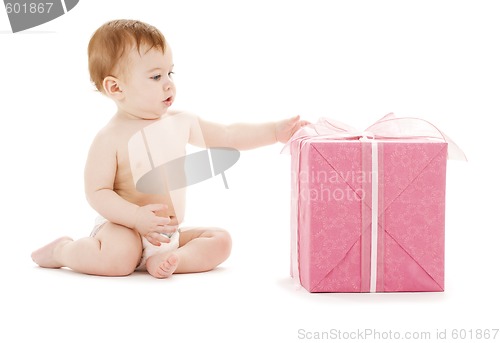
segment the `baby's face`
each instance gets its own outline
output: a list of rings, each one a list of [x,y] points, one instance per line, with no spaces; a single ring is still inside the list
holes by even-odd
[[[122,68],[124,75],[121,79],[120,87],[123,93],[123,98],[118,104],[119,108],[127,114],[140,119],[157,119],[161,117],[172,104],[174,100],[176,92],[175,86],[172,79],[173,65],[171,50],[168,44],[164,54],[159,50],[154,48],[148,51],[142,48],[140,55],[135,47],[129,50],[129,53],[125,60],[126,65]]]

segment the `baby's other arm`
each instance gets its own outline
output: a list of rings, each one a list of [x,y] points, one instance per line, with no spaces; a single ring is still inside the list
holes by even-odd
[[[276,122],[249,124],[251,123],[238,123],[226,125],[210,122],[197,118],[204,142],[206,147],[231,147],[240,150],[244,150],[251,149],[280,142],[285,143],[302,126],[309,124],[307,121],[300,120],[298,116]],[[195,138],[190,141],[193,145],[204,146],[195,140],[198,135],[190,135]]]
[[[159,242],[169,242],[168,238],[158,234],[162,232],[168,233],[165,227],[171,219],[154,215],[156,211],[164,210],[165,205],[157,204],[153,204],[141,207],[124,199],[114,191],[114,184],[117,167],[117,161],[115,144],[113,144],[114,138],[113,134],[107,134],[102,131],[96,136],[90,148],[85,169],[85,190],[88,202],[95,210],[105,218],[110,221],[136,230],[148,239],[153,244],[159,245]],[[151,231],[157,232],[152,239],[149,235]]]

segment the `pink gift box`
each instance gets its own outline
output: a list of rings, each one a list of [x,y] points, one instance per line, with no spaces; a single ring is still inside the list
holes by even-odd
[[[323,133],[315,138],[301,137],[290,144],[292,159],[292,274],[309,292],[397,292],[444,291],[444,241],[446,168],[448,143],[452,140],[441,139],[402,137],[387,139],[373,137],[369,139],[358,133],[345,137],[329,137]]]

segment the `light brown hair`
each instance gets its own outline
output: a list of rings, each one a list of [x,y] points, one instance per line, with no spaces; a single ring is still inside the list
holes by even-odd
[[[97,29],[90,40],[88,47],[88,62],[90,77],[96,88],[103,93],[103,80],[108,76],[113,76],[112,73],[117,71],[118,65],[125,52],[129,49],[136,47],[139,54],[141,54],[141,49],[146,48],[146,52],[153,48],[158,49],[163,53],[167,50],[165,36],[156,28],[148,24],[135,20],[127,20],[122,19],[107,22]]]

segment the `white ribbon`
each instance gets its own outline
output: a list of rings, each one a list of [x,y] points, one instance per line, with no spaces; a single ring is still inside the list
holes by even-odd
[[[359,140],[364,142],[369,141],[371,142],[371,241],[370,273],[370,292],[376,292],[378,269],[377,271],[378,263],[378,204],[378,198],[379,184],[378,179],[379,172],[378,149],[378,145],[377,141],[373,139],[374,135],[369,132],[363,132],[362,136]]]

